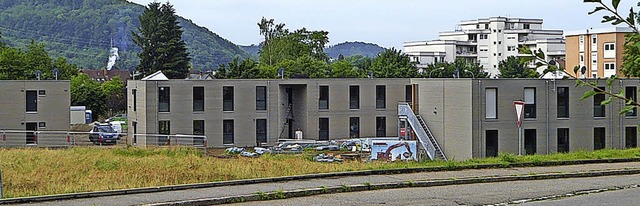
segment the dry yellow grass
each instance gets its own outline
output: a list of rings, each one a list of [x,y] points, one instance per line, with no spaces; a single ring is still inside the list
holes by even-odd
[[[304,157],[279,155],[265,156],[258,158],[245,158],[241,157],[228,159],[201,156],[198,151],[186,149],[152,149],[148,150],[138,149],[70,148],[72,149],[0,149],[0,165],[2,169],[4,192],[4,198],[108,190],[206,182],[303,174],[374,169],[385,167],[408,167],[417,163],[396,163],[392,164],[378,163],[345,162],[341,164],[319,163],[313,162]]]
[[[198,150],[179,148],[147,149],[125,148],[73,148],[69,149],[0,149],[0,166],[2,170],[4,193],[4,198],[69,193],[169,185],[281,176],[346,171],[437,166],[444,166],[452,169],[458,166],[488,163],[506,164],[527,161],[539,162],[559,160],[640,157],[640,149],[622,150],[602,150],[594,152],[579,151],[575,153],[548,155],[522,156],[503,154],[499,158],[474,159],[462,162],[401,162],[391,163],[377,162],[367,163],[354,161],[341,163],[319,163],[311,161],[312,154],[296,155],[267,155],[257,158],[245,158],[241,157],[226,159],[202,156]]]

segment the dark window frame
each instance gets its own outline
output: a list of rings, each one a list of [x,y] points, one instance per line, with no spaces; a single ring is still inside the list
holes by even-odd
[[[234,133],[235,135],[234,129],[235,131],[234,124],[234,120],[233,120],[225,119],[227,120],[223,120],[223,145],[230,145],[234,144]]]
[[[349,88],[349,109],[360,109],[360,89],[359,85],[350,85]]]
[[[324,117],[320,117],[318,122],[319,134],[319,140],[329,140],[330,125],[329,118]]]
[[[499,152],[499,134],[498,130],[486,130],[485,133],[485,157],[497,157]],[[494,147],[490,145],[495,145],[495,147]],[[491,143],[496,143],[494,144],[489,144]]]
[[[602,105],[601,102],[605,101],[606,97],[605,94],[601,93],[599,93],[593,96],[593,117],[599,118],[606,117],[606,105]],[[604,91],[606,89],[603,87],[597,87],[600,89],[594,89],[594,91],[599,92],[600,90]]]
[[[625,96],[626,98],[631,100],[635,103],[637,103],[637,87],[633,86],[628,86],[626,87],[625,88]],[[626,116],[631,117],[636,117],[637,115],[637,107],[634,107],[632,110],[626,113]],[[627,106],[629,106],[628,103]]]
[[[223,92],[222,90],[223,98],[223,111],[234,111],[234,96],[235,98],[234,91],[234,87],[232,86],[223,86]]]
[[[329,109],[329,86],[324,85],[320,85],[322,86],[319,86],[319,101],[318,108],[321,110],[325,110]]]
[[[170,112],[170,87],[159,87],[158,90],[158,112]]]
[[[350,117],[349,120],[349,137],[352,138],[359,138],[360,136],[360,124],[359,117]]]
[[[193,97],[193,111],[196,112],[203,112],[205,109],[205,88],[202,86],[195,86],[197,87],[193,87]]]
[[[256,142],[259,143],[267,143],[267,131],[268,129],[267,124],[267,119],[256,119]]]
[[[570,129],[568,128],[557,128],[557,152],[562,153],[570,152]]]
[[[133,111],[137,111],[137,89],[132,89],[133,101]]]
[[[537,150],[537,130],[535,129],[524,129],[524,135],[523,139],[524,143],[524,154],[529,155],[531,155],[536,154]],[[532,133],[533,137],[531,137],[531,135]]]
[[[267,87],[265,86],[256,86],[256,110],[259,111],[263,111],[267,110]]]
[[[625,127],[625,148],[627,149],[634,148],[638,147],[638,142],[637,144],[638,138],[637,136],[638,132],[638,128],[635,126],[627,126],[629,127]]]
[[[606,149],[606,128],[604,127],[595,127],[593,131],[594,131],[593,135],[594,141],[594,150]]]
[[[376,117],[376,137],[386,137],[386,117],[380,116],[378,117]]]
[[[557,87],[557,118],[569,118],[570,116],[570,106],[569,102],[570,100],[569,87]]]
[[[25,93],[26,100],[25,104],[26,108],[26,112],[30,113],[34,112],[37,113],[38,111],[38,94],[37,90],[27,90]]]
[[[524,118],[536,118],[536,88],[534,87],[525,87],[524,89],[525,97],[524,114]],[[526,93],[527,90],[533,90],[533,102],[527,102]]]
[[[386,85],[376,85],[376,109],[385,109],[386,107]]]

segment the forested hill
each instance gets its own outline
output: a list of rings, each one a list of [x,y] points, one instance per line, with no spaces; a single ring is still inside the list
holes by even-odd
[[[325,53],[330,57],[336,60],[341,53],[344,57],[360,55],[368,57],[374,57],[386,49],[377,45],[378,44],[359,42],[344,42],[325,48]],[[255,44],[248,46],[239,46],[250,55],[257,57],[259,54],[260,46]]]
[[[341,54],[345,57],[359,55],[370,57],[375,57],[381,52],[386,49],[377,45],[378,44],[359,42],[343,42],[345,43],[340,43],[329,47],[324,50],[331,58],[337,59],[340,54]]]
[[[109,50],[111,45],[118,47],[120,51],[120,60],[116,63],[115,68],[133,70],[139,62],[137,54],[140,50],[133,42],[131,31],[136,31],[139,26],[138,16],[145,10],[143,6],[123,0],[1,0],[0,5],[0,36],[3,36],[0,40],[11,46],[23,47],[33,40],[47,44],[46,48],[52,57],[65,57],[71,62],[83,68],[92,69],[105,68],[108,58]],[[245,58],[249,55],[236,45],[203,27],[198,26],[189,20],[179,18],[180,23],[184,30],[183,37],[190,52],[192,65],[197,69],[215,69],[220,65],[231,61],[236,57]]]

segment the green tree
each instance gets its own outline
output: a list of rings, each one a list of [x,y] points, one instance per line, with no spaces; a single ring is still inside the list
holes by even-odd
[[[428,65],[419,76],[433,78],[484,78],[488,77],[488,73],[484,71],[483,67],[476,63],[469,62],[462,59],[457,59],[454,63],[446,62],[440,62]]]
[[[115,77],[108,81],[107,81],[100,85],[100,88],[106,99],[105,102],[106,108],[106,116],[112,116],[116,113],[121,113],[126,112],[126,96],[125,94],[126,90],[125,83],[121,80],[120,80],[119,76],[115,76]]]
[[[336,61],[334,62],[330,65],[331,69],[331,77],[336,78],[362,78],[367,77],[367,72],[353,65],[350,61],[344,60],[339,60],[341,61]]]
[[[264,42],[261,43],[262,47],[259,53],[260,55],[260,63],[271,66],[276,65],[286,60],[294,60],[304,56],[309,56],[315,59],[323,61],[328,61],[328,57],[324,51],[325,45],[329,42],[328,37],[328,32],[324,31],[310,31],[305,28],[299,29],[294,32],[290,32],[283,23],[275,24],[273,19],[267,20],[264,16],[258,24],[260,34],[264,36]]]
[[[216,73],[216,78],[221,79],[250,79],[261,78],[260,72],[258,68],[258,63],[254,60],[250,58],[246,59],[239,63],[239,58],[235,58],[233,62],[229,62],[228,65],[220,65]]]
[[[53,61],[45,50],[45,45],[42,43],[37,43],[33,40],[27,47],[25,52],[18,48],[6,47],[0,48],[0,79],[15,80],[19,80],[36,79],[36,70],[41,72],[40,80],[50,80],[55,79],[53,71],[55,69],[59,69],[58,80],[68,80],[73,76],[75,76],[78,72],[77,66],[72,64],[68,64],[65,58],[60,57]]]
[[[624,47],[623,54],[623,62],[621,71],[625,76],[632,77],[640,77],[640,34],[637,33],[627,34]]]
[[[521,62],[518,58],[513,56],[509,56],[508,58],[498,63],[498,68],[501,73],[497,76],[500,78],[537,78],[541,75],[534,69],[527,67],[526,63]]]
[[[99,83],[92,80],[85,74],[79,74],[71,79],[70,85],[71,93],[71,106],[86,106],[88,110],[92,110],[93,114],[94,120],[100,116],[104,116],[106,98],[104,93]]]
[[[145,9],[143,13],[139,18],[140,22],[140,26],[137,33],[132,31],[134,43],[143,50],[139,53],[140,63],[135,69],[144,75],[148,75],[154,72],[161,70],[168,78],[175,79],[182,79],[186,78],[189,72],[189,54],[185,43],[182,39],[182,29],[178,22],[173,6],[169,3],[163,4],[156,2],[151,2]]]
[[[379,55],[371,61],[371,68],[376,78],[409,78],[417,76],[417,68],[410,62],[410,58],[405,54],[398,50],[391,48],[392,49],[387,49],[383,52],[379,53]]]
[[[306,55],[293,60],[285,60],[277,64],[275,68],[285,68],[285,78],[325,78],[329,77],[330,70],[329,66],[326,62],[316,59],[310,55]]]

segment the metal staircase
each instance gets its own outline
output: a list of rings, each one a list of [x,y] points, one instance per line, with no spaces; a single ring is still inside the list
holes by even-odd
[[[399,103],[398,108],[398,116],[402,118],[404,117],[414,131],[420,143],[423,147],[431,160],[441,160],[448,161],[444,153],[438,144],[434,136],[423,119],[423,118],[415,114],[408,103]]]

